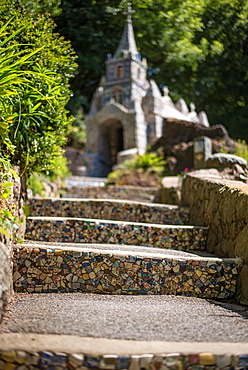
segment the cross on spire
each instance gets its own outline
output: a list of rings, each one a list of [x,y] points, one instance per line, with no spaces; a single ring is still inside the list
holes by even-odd
[[[132,9],[131,4],[129,1],[127,4],[127,10],[122,14],[127,15],[127,22],[131,22],[131,15],[136,12],[133,10]]]

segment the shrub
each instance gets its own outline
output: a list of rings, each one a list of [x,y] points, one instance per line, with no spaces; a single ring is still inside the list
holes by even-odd
[[[238,140],[236,147],[233,154],[234,154],[243,158],[247,161],[248,164],[248,145],[247,145],[245,140]]]
[[[45,172],[37,173],[32,173],[30,177],[28,179],[28,189],[30,189],[31,190],[33,195],[38,195],[44,197],[47,195],[45,190],[44,183],[48,182],[48,183],[52,182],[58,186],[58,192],[62,192],[61,188],[64,184],[64,180],[70,175],[70,172],[68,168],[68,162],[66,158],[64,157],[58,157],[55,161],[53,168]]]
[[[107,180],[107,184],[124,185],[150,186],[157,186],[163,176],[167,174],[167,169],[166,165],[167,163],[164,157],[158,153],[147,152],[142,155],[137,156],[134,160],[128,160],[124,162],[122,167],[114,171],[109,174]]]
[[[12,188],[14,184],[12,181],[13,177],[17,177],[17,174],[12,170],[9,160],[1,158],[0,161],[0,241],[5,242],[13,238],[14,234],[13,232],[18,229],[19,225],[22,220],[19,219],[15,207],[11,201],[12,192]]]
[[[0,146],[0,155],[9,157],[12,164],[20,166],[20,176],[25,177],[34,172],[40,172],[50,170],[58,157],[61,157],[61,147],[65,144],[66,138],[73,120],[68,114],[65,107],[71,95],[69,87],[69,80],[73,75],[76,69],[75,60],[75,54],[72,50],[70,44],[54,32],[55,25],[52,21],[41,15],[36,15],[35,19],[28,13],[16,7],[15,2],[7,0],[0,6],[0,26],[7,24],[5,30],[6,46],[13,50],[13,58],[20,53],[24,57],[33,52],[31,62],[28,66],[24,62],[20,69],[26,78],[25,84],[15,84],[16,94],[10,95],[5,110],[5,118],[1,121],[9,123],[4,129],[7,133],[6,142],[9,141],[11,148],[5,144]],[[0,48],[0,55],[4,55],[4,50]],[[5,23],[11,18],[11,22]],[[18,57],[14,62],[18,63]],[[21,33],[17,31],[21,29]]]

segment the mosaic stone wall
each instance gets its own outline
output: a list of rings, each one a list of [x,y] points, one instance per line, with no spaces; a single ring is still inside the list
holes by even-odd
[[[214,355],[210,353],[200,353],[184,354],[176,353],[157,355],[149,354],[125,356],[112,355],[94,356],[82,353],[57,353],[45,351],[35,352],[13,350],[11,351],[0,351],[0,369],[20,369],[24,370],[29,369],[89,369],[130,370],[153,369],[153,370],[174,369],[182,370],[185,369],[195,370],[220,369],[231,370],[247,369],[248,365],[248,354],[238,355]]]
[[[172,225],[172,224],[181,225],[188,224],[189,210],[186,208],[174,206],[169,206],[157,204],[151,204],[132,202],[104,200],[100,200],[80,199],[76,200],[70,199],[29,199],[30,216],[46,216],[69,217],[88,218],[92,219],[113,220],[136,222],[154,223]]]
[[[67,187],[66,192],[64,196],[66,198],[85,198],[92,199],[90,198],[107,199],[120,199],[133,200],[147,202],[160,202],[160,190],[156,188],[150,188],[130,186],[112,186],[107,186],[82,187]]]
[[[207,228],[189,226],[165,226],[152,224],[132,223],[113,221],[82,219],[39,218],[32,217],[27,219],[25,239],[29,240],[51,242],[101,243],[112,244],[120,244],[146,246],[168,249],[172,249],[185,251],[190,250],[204,250],[207,236]]]
[[[69,250],[42,248],[26,248],[15,249],[14,258],[14,288],[16,292],[40,293],[57,292],[84,292],[118,294],[169,294],[210,298],[229,298],[234,295],[240,260],[223,260],[215,258],[187,257],[181,258],[169,257],[163,258],[135,256],[128,256],[115,252],[98,253],[76,248]]]

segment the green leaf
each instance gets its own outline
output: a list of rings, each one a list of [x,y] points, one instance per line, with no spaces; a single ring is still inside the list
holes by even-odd
[[[18,174],[16,173],[17,172],[12,169],[10,169],[9,172],[17,179],[19,179]]]
[[[6,236],[7,237],[11,237],[10,233],[6,230],[1,227],[0,228],[0,233]]]
[[[28,217],[30,214],[30,206],[23,206],[23,210],[26,217]]]

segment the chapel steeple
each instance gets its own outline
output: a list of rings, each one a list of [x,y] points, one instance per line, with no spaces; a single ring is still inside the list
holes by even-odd
[[[104,88],[104,93],[103,104],[106,105],[113,100],[128,109],[134,109],[135,101],[142,99],[146,91],[148,82],[146,77],[147,67],[146,58],[141,59],[141,58],[136,45],[131,15],[135,12],[131,8],[130,3],[128,3],[127,11],[123,14],[127,15],[127,19],[121,39],[117,48],[113,56],[109,53],[106,63],[106,74],[103,86]]]
[[[129,56],[136,57],[139,55],[136,44],[135,39],[132,22],[132,20],[131,16],[134,12],[131,8],[130,4],[128,4],[127,12],[122,13],[127,15],[127,19],[125,27],[122,36],[121,40],[113,57],[114,59],[121,58]]]

